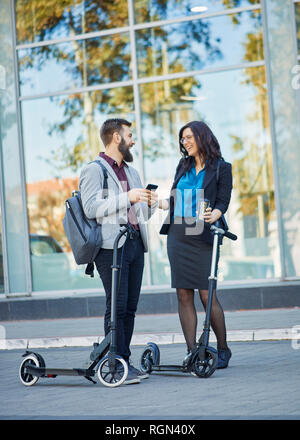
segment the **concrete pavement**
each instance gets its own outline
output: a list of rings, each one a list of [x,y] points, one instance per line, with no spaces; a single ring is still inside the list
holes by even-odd
[[[203,438],[202,419],[225,419],[229,420],[242,419],[300,419],[300,406],[299,402],[300,390],[300,350],[294,350],[290,341],[276,341],[232,342],[230,346],[233,354],[228,368],[224,370],[216,370],[212,376],[207,379],[201,379],[185,373],[152,373],[149,378],[136,385],[123,385],[113,389],[103,386],[95,376],[96,385],[82,377],[60,376],[54,378],[40,378],[33,387],[24,387],[19,378],[19,368],[24,350],[0,350],[0,420],[7,419],[43,420],[48,419],[103,420],[103,425],[97,423],[96,429],[105,437],[102,427],[111,426],[114,419],[126,419],[126,425],[130,426],[138,419],[154,420],[171,419],[176,423],[180,420],[193,420],[200,419],[199,428],[193,438]],[[63,348],[38,349],[38,353],[42,355],[48,367],[69,368],[80,368],[91,352],[89,347],[67,347]],[[171,344],[160,347],[161,364],[179,364],[185,355],[185,344]],[[143,348],[141,346],[132,346],[132,360],[137,367]],[[216,428],[215,423],[206,434],[212,435]],[[145,432],[140,431],[140,438],[145,438]],[[257,428],[253,435],[257,437]],[[238,428],[231,425],[234,431]],[[228,425],[223,428],[228,431]],[[133,438],[127,435],[123,438]],[[243,426],[242,437],[245,432]]]
[[[50,319],[27,321],[0,321],[0,349],[46,348],[63,347],[89,346],[103,338],[103,317],[93,317],[89,318]],[[273,340],[294,340],[294,344],[300,343],[300,307],[288,308],[230,311],[225,312],[228,341],[239,342]],[[132,345],[143,345],[150,341],[160,344],[184,343],[183,337],[177,312],[168,314],[137,315],[134,334],[132,340]],[[201,333],[205,316],[204,312],[198,312],[198,332]],[[211,341],[215,342],[215,335],[211,332]]]
[[[19,380],[18,371],[26,345],[30,348],[39,347],[38,352],[44,357],[47,367],[71,368],[81,368],[89,357],[92,343],[98,338],[102,339],[103,317],[93,318],[6,322],[0,322],[0,335],[2,347],[0,351],[0,419],[77,419],[103,419],[105,426],[111,426],[108,420],[125,419],[130,423],[136,419],[172,420],[221,419],[300,419],[299,395],[300,391],[300,308],[225,312],[229,340],[233,355],[227,370],[216,370],[209,379],[199,379],[189,374],[153,373],[138,385],[123,385],[114,389],[102,386],[99,382],[95,385],[81,377],[59,376],[55,379],[42,378],[32,387],[24,387]],[[137,315],[134,336],[132,342],[132,360],[137,367],[143,349],[142,345],[150,341],[159,342],[162,364],[177,364],[185,356],[185,346],[177,314]],[[204,313],[199,311],[198,328],[201,332]],[[214,347],[214,336],[212,332],[211,341]],[[201,437],[200,429],[196,434]]]

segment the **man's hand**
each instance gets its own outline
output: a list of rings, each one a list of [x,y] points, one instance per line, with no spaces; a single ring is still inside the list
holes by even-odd
[[[133,188],[128,192],[128,196],[129,200],[131,203],[144,202],[148,203],[149,198],[150,200],[151,195],[151,191],[141,188]]]

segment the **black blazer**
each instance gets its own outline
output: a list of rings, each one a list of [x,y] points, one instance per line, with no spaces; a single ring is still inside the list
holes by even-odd
[[[230,163],[220,160],[218,181],[217,183],[217,170],[218,160],[216,159],[211,165],[207,165],[203,185],[204,193],[204,197],[210,200],[210,205],[213,209],[218,208],[223,214],[227,211],[231,196],[232,186],[232,168]],[[167,235],[174,212],[175,203],[176,203],[174,191],[179,181],[184,174],[184,164],[185,160],[183,157],[177,166],[169,200],[169,209],[168,214],[160,230],[160,234]],[[209,243],[213,243],[213,237],[208,228],[204,228],[200,238]]]

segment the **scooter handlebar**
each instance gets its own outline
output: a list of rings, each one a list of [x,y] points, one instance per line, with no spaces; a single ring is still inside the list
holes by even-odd
[[[220,226],[219,222],[217,221],[216,220],[215,224],[210,226],[210,230],[213,231],[217,231],[228,238],[235,241],[238,238],[237,235],[234,234],[228,231],[226,231],[222,228]]]
[[[226,231],[224,235],[225,236],[230,239],[235,241],[238,238],[237,235],[234,234],[228,231]]]

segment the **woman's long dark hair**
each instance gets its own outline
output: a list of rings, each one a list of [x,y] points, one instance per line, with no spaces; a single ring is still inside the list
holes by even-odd
[[[183,145],[180,142],[181,137],[182,139],[183,132],[186,128],[190,128],[192,131],[195,138],[197,144],[200,157],[203,162],[207,161],[210,166],[216,159],[223,159],[218,141],[207,124],[202,121],[193,121],[188,123],[180,129],[179,134],[179,145],[180,151],[184,158],[185,166],[185,172],[189,170],[193,166],[194,162],[194,157],[189,156]]]

